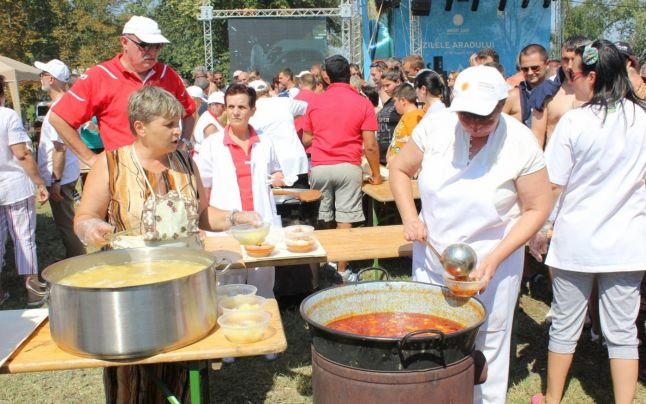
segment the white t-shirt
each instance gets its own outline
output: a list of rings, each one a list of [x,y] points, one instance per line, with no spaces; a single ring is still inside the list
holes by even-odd
[[[41,176],[48,187],[52,185],[53,160],[54,142],[59,143],[64,143],[57,132],[49,121],[51,108],[57,103],[54,102],[47,113],[42,124],[41,133],[38,148],[38,165]],[[78,179],[80,175],[80,163],[76,155],[72,152],[70,148],[66,148],[65,153],[65,164],[61,178],[61,185],[65,185]]]
[[[214,117],[208,110],[201,114],[196,123],[194,129],[193,135],[195,143],[195,150],[199,152],[201,145],[204,140],[204,131],[206,127],[212,124],[219,130],[217,131],[223,131],[223,127],[215,117]]]
[[[520,212],[514,181],[519,177],[533,173],[545,167],[543,154],[530,130],[509,115],[501,114],[501,123],[489,137],[487,143],[473,159],[469,161],[469,136],[459,124],[457,114],[444,109],[425,116],[413,131],[412,139],[424,154],[421,170],[429,170],[437,187],[456,176],[473,175],[463,173],[468,165],[479,164],[479,179],[481,183],[485,181],[491,186],[492,203],[502,220],[517,218]],[[456,223],[464,221],[464,217],[455,217]],[[424,188],[427,184],[419,184],[420,188]],[[478,198],[485,197],[480,194]]]
[[[603,112],[595,112],[590,106],[572,110],[563,115],[555,129],[545,152],[550,181],[563,187],[555,220],[552,242],[546,259],[547,265],[566,270],[582,272],[605,272],[646,270],[646,113],[628,100],[616,110],[608,113],[603,123]]]
[[[304,114],[307,108],[307,102],[284,97],[264,97],[257,100],[255,113],[248,122],[256,131],[260,137],[268,137],[272,142],[282,170],[285,177],[306,173],[309,167],[305,151],[296,131],[293,118]]]
[[[27,143],[27,147],[31,148],[31,141],[22,124],[20,117],[14,110],[0,106],[0,205],[9,205],[23,200],[34,195],[35,189],[34,185],[16,159],[11,151],[10,146],[21,143]]]

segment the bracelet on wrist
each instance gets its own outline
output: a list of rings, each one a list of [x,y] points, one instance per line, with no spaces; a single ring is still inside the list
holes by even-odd
[[[240,211],[235,209],[231,211],[228,216],[227,219],[231,227],[233,227],[235,224],[235,217],[239,212]]]

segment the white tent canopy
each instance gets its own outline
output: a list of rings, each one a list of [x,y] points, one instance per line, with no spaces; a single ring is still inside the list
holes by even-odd
[[[4,56],[0,56],[0,75],[4,76],[9,87],[9,88],[13,102],[14,110],[20,115],[21,111],[20,104],[20,100],[18,88],[18,82],[27,81],[39,80],[40,70],[34,67],[17,61]]]

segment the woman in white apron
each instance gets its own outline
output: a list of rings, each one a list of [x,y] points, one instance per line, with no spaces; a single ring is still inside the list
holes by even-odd
[[[270,138],[258,136],[252,126],[248,123],[255,110],[255,90],[244,85],[230,85],[225,94],[225,103],[229,121],[223,132],[219,132],[207,138],[203,144],[199,165],[207,192],[210,190],[210,205],[219,209],[230,210],[256,210],[265,222],[269,222],[274,227],[281,227],[280,217],[276,212],[276,207],[270,184],[278,186],[283,184],[283,177],[277,157]],[[258,288],[257,294],[264,297],[273,298],[273,289],[275,277],[275,267],[265,267],[247,268],[246,281]],[[230,271],[229,276],[234,276],[236,271]]]
[[[416,242],[413,249],[413,280],[443,285],[444,270],[438,259],[425,244],[426,239],[439,251],[456,242],[463,242],[472,246],[478,254],[478,265],[470,276],[475,279],[483,279],[487,282],[479,297],[487,308],[488,316],[477,337],[476,348],[483,352],[488,361],[488,380],[474,391],[475,402],[504,403],[508,381],[511,331],[522,271],[524,243],[543,225],[551,207],[549,185],[541,151],[531,133],[526,127],[500,112],[508,91],[504,79],[493,67],[479,66],[466,69],[459,75],[455,86],[455,97],[449,110],[441,111],[423,119],[413,133],[411,142],[406,145],[390,170],[391,187],[404,224],[405,239]],[[411,179],[421,166],[418,181],[422,203],[422,212],[418,216],[412,195]]]
[[[159,87],[146,86],[130,96],[128,112],[131,129],[135,138],[134,144],[101,154],[89,173],[75,218],[75,232],[85,244],[95,247],[103,247],[112,239],[114,248],[166,245],[176,247],[200,247],[198,228],[222,231],[232,224],[231,216],[241,220],[258,217],[253,211],[232,216],[232,212],[209,207],[197,169],[187,153],[176,150],[180,134],[179,121],[184,109],[174,96]],[[145,403],[166,401],[157,386],[142,366],[107,367],[103,375],[107,402]],[[149,370],[162,379],[180,401],[184,402],[188,396],[186,369],[171,364],[149,365]],[[106,237],[115,231],[115,237]]]

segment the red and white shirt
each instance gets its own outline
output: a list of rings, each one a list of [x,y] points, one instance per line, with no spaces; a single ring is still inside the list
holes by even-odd
[[[158,86],[168,91],[176,97],[183,106],[185,111],[184,116],[188,116],[194,113],[196,107],[193,101],[186,91],[179,75],[170,67],[161,63],[157,63],[142,81],[138,74],[127,70],[120,62],[121,53],[112,59],[90,68],[86,73],[82,74],[72,87],[51,110],[58,115],[70,125],[76,129],[93,117],[97,117],[100,135],[106,150],[113,150],[133,143],[135,138],[130,129],[128,119],[128,98],[134,92],[146,86]]]

